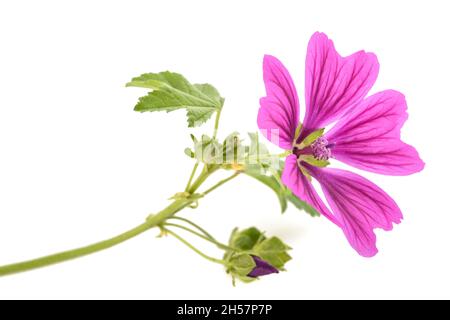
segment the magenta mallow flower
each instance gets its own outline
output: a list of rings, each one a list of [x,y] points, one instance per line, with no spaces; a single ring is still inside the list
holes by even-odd
[[[255,278],[275,273],[279,273],[278,269],[277,269],[270,264],[264,260],[257,256],[252,255],[253,261],[254,261],[256,265],[255,266],[252,270],[247,276],[250,277]]]
[[[309,204],[342,229],[350,244],[361,256],[373,257],[377,252],[374,228],[380,228],[387,231],[393,229],[393,223],[400,223],[403,215],[394,200],[376,185],[363,177],[349,171],[327,167],[330,159],[336,159],[359,169],[387,175],[408,175],[423,170],[424,164],[413,147],[401,141],[400,130],[407,118],[405,97],[400,92],[388,90],[366,97],[378,75],[379,65],[375,54],[360,51],[342,58],[335,49],[332,41],[324,33],[315,33],[310,39],[307,50],[305,87],[306,109],[303,124],[299,123],[300,106],[295,86],[288,71],[279,60],[272,56],[265,56],[263,66],[264,79],[267,95],[261,99],[257,123],[263,134],[282,148],[292,152],[286,159],[282,179],[283,183],[298,197]],[[319,182],[328,205],[324,202],[312,185],[312,177]],[[334,122],[334,127],[327,131],[322,130]]]

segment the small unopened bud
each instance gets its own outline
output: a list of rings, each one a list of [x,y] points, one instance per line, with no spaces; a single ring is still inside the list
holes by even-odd
[[[255,278],[275,273],[279,273],[279,270],[274,267],[270,264],[259,257],[253,255],[250,257],[252,257],[256,265],[253,269],[247,276],[250,277]]]

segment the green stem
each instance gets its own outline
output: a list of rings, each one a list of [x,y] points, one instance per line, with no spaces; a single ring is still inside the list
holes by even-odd
[[[200,162],[196,162],[193,168],[189,179],[185,189],[186,193],[188,191],[192,182],[194,176],[198,167],[199,163]]]
[[[204,229],[195,223],[188,219],[182,217],[174,216],[173,216],[168,219],[173,219],[182,221],[187,223],[194,227],[203,233],[204,235],[213,240],[215,240],[215,238]]]
[[[210,238],[200,233],[185,226],[179,224],[171,223],[164,223],[163,227],[164,226],[175,227],[186,231],[191,233],[215,245],[219,248],[225,250],[236,250],[226,245],[219,242],[213,238]]]
[[[128,231],[117,236],[91,245],[51,255],[31,260],[8,265],[0,267],[0,276],[3,276],[26,271],[62,262],[84,256],[100,251],[104,250],[130,239],[156,226],[164,221],[168,217],[187,205],[179,200],[174,202],[156,215],[153,216],[144,223]]]
[[[109,239],[83,247],[54,254],[31,260],[26,261],[3,266],[0,266],[0,276],[4,276],[12,274],[31,270],[73,259],[91,254],[100,251],[104,250],[126,241],[154,227],[158,226],[168,218],[184,208],[194,201],[190,199],[181,199],[173,202],[168,206],[157,214],[155,215],[151,215],[147,218],[146,222],[124,233]]]
[[[168,219],[172,217],[178,212],[191,204],[197,200],[196,198],[187,198],[173,201],[170,205],[156,214],[147,217],[146,222],[136,227],[110,239],[102,241],[83,247],[58,253],[35,259],[8,265],[0,266],[0,277],[3,276],[31,270],[73,259],[84,256],[110,248],[134,237],[156,226],[160,226]],[[201,173],[197,178],[190,186],[188,192],[192,195],[211,174],[221,167],[214,165],[210,165],[204,167]],[[209,257],[200,252],[180,237],[167,230],[170,233],[202,255],[209,260],[223,264],[223,261]],[[205,195],[231,179],[231,177],[223,180],[213,187],[207,190]],[[211,236],[207,234],[208,238]]]
[[[96,252],[109,248],[134,237],[146,231],[153,226],[147,223],[144,223],[120,235],[107,240],[103,241],[84,247],[59,253],[28,261],[8,265],[0,267],[0,276],[4,276],[12,274],[26,271],[50,265],[84,256]]]
[[[232,175],[227,178],[220,181],[212,187],[208,189],[204,192],[203,191],[203,195],[206,195],[213,191],[222,185],[238,176],[241,173],[237,171]]]
[[[173,223],[169,223],[167,222],[163,224],[163,227],[169,226],[167,227],[173,227],[178,228],[193,234],[205,240],[210,241],[212,240],[208,237],[188,227],[179,224]]]
[[[219,124],[222,108],[220,108],[216,113],[216,115],[214,127],[213,136],[213,140],[216,139],[218,131]]]
[[[195,181],[192,184],[187,192],[191,194],[194,194],[195,192],[209,176],[220,168],[218,165],[205,165],[202,171]]]
[[[187,246],[195,252],[204,258],[212,262],[213,262],[224,265],[226,264],[226,262],[222,260],[211,257],[205,254],[187,241],[183,238],[172,231],[164,228],[163,230],[169,234],[173,236],[181,242]]]

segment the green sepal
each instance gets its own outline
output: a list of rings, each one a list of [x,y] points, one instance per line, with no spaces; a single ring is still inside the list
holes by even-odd
[[[264,234],[255,227],[251,227],[246,229],[239,231],[236,227],[232,232],[229,242],[230,246],[237,249],[241,251],[250,251],[258,242],[264,238]]]
[[[236,276],[245,277],[253,270],[256,265],[256,264],[251,255],[243,253],[239,253],[239,254],[232,255],[234,256],[228,261],[229,272]]]
[[[300,158],[301,161],[304,161],[314,166],[323,168],[324,167],[328,166],[330,163],[329,161],[325,160],[321,160],[317,159],[312,155],[301,155]]]
[[[301,122],[300,121],[295,131],[294,139],[293,144],[295,144],[300,135],[301,130],[303,126]]]
[[[309,146],[320,137],[323,135],[325,128],[321,128],[321,129],[316,130],[308,135],[300,144],[299,147],[301,149],[306,147]]]
[[[284,270],[285,264],[292,259],[290,255],[286,252],[291,249],[291,248],[285,244],[277,237],[270,237],[272,238],[265,239],[256,244],[253,250],[254,253],[273,266],[280,270]]]
[[[195,157],[195,153],[189,148],[185,148],[184,151],[184,152],[188,157],[193,158]]]

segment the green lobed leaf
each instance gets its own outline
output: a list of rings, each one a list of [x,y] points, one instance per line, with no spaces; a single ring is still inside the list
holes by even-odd
[[[198,126],[210,119],[214,112],[222,108],[224,100],[213,86],[208,84],[192,84],[179,74],[166,71],[159,73],[148,73],[132,79],[126,86],[140,87],[144,88],[153,89],[145,96],[141,97],[135,107],[135,111],[143,112],[164,111],[168,112],[180,109],[187,109],[188,127]]]
[[[187,117],[188,127],[196,127],[209,120],[216,110],[216,109],[205,108],[201,107],[188,107],[187,110]]]
[[[197,89],[202,93],[208,97],[216,102],[219,107],[223,106],[224,102],[224,98],[221,97],[220,94],[216,88],[209,84],[205,83],[206,84],[194,84],[194,87]]]

